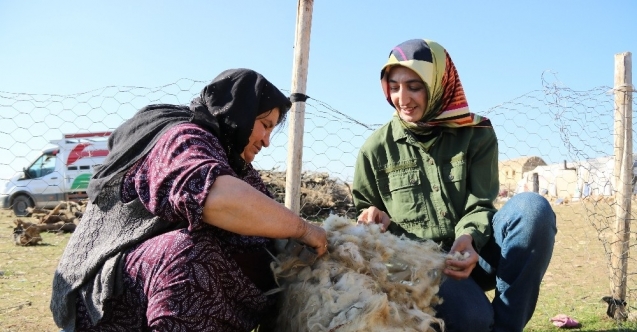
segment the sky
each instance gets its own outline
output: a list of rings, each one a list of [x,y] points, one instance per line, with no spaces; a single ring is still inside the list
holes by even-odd
[[[637,0],[596,0],[479,1],[469,0],[445,1],[406,0],[402,2],[342,0],[320,0],[314,2],[306,94],[365,124],[386,123],[393,112],[384,99],[379,82],[380,70],[392,48],[403,41],[414,38],[433,39],[445,47],[456,65],[472,112],[480,114],[497,105],[542,88],[542,74],[550,71],[552,79],[574,90],[588,90],[596,87],[613,85],[614,55],[623,52],[637,52]],[[110,86],[158,87],[184,79],[208,82],[224,69],[242,67],[259,71],[279,88],[290,91],[292,77],[297,1],[270,0],[146,1],[16,1],[0,0],[0,92],[52,95],[71,95]]]

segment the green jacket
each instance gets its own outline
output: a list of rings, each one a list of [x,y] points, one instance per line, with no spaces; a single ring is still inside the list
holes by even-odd
[[[441,128],[441,134],[427,153],[414,137],[403,128],[398,117],[394,116],[392,121],[375,131],[366,141],[360,151],[356,163],[353,185],[353,198],[358,213],[372,205],[388,213],[392,221],[388,230],[397,235],[404,234],[413,239],[429,239],[442,243],[448,250],[458,236],[465,234],[470,234],[478,251],[485,245],[492,233],[491,220],[496,210],[493,204],[499,190],[497,138],[492,127],[481,127]]]

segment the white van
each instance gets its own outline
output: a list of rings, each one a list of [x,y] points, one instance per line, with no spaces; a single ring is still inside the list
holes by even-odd
[[[63,139],[50,141],[54,147],[44,149],[39,157],[27,167],[12,177],[0,190],[0,207],[5,209],[12,208],[15,216],[26,216],[28,207],[50,208],[56,206],[62,201],[76,201],[87,197],[86,190],[95,167],[101,164],[108,154],[107,139],[112,132],[95,132],[91,133],[65,134]]]

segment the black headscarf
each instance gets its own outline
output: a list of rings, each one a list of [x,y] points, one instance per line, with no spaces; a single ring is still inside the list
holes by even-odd
[[[87,192],[90,200],[94,202],[104,185],[116,175],[128,169],[151,150],[161,135],[170,128],[181,123],[190,122],[203,127],[218,137],[228,156],[230,165],[237,174],[242,175],[247,165],[240,155],[247,144],[257,116],[278,107],[280,112],[279,121],[284,118],[291,105],[290,100],[277,88],[259,73],[248,69],[231,69],[223,72],[201,91],[200,95],[192,100],[190,107],[185,106],[164,104],[146,106],[116,129],[109,138],[108,145],[110,153],[91,179]]]

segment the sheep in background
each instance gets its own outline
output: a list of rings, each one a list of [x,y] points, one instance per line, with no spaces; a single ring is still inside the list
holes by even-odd
[[[281,289],[279,305],[280,313],[276,323],[276,331],[435,331],[434,324],[444,330],[444,323],[436,317],[433,307],[442,301],[437,296],[446,254],[432,241],[418,242],[381,232],[379,225],[365,226],[332,214],[322,225],[328,232],[328,254],[320,258],[309,267],[294,257],[279,256],[273,267],[274,272]]]

